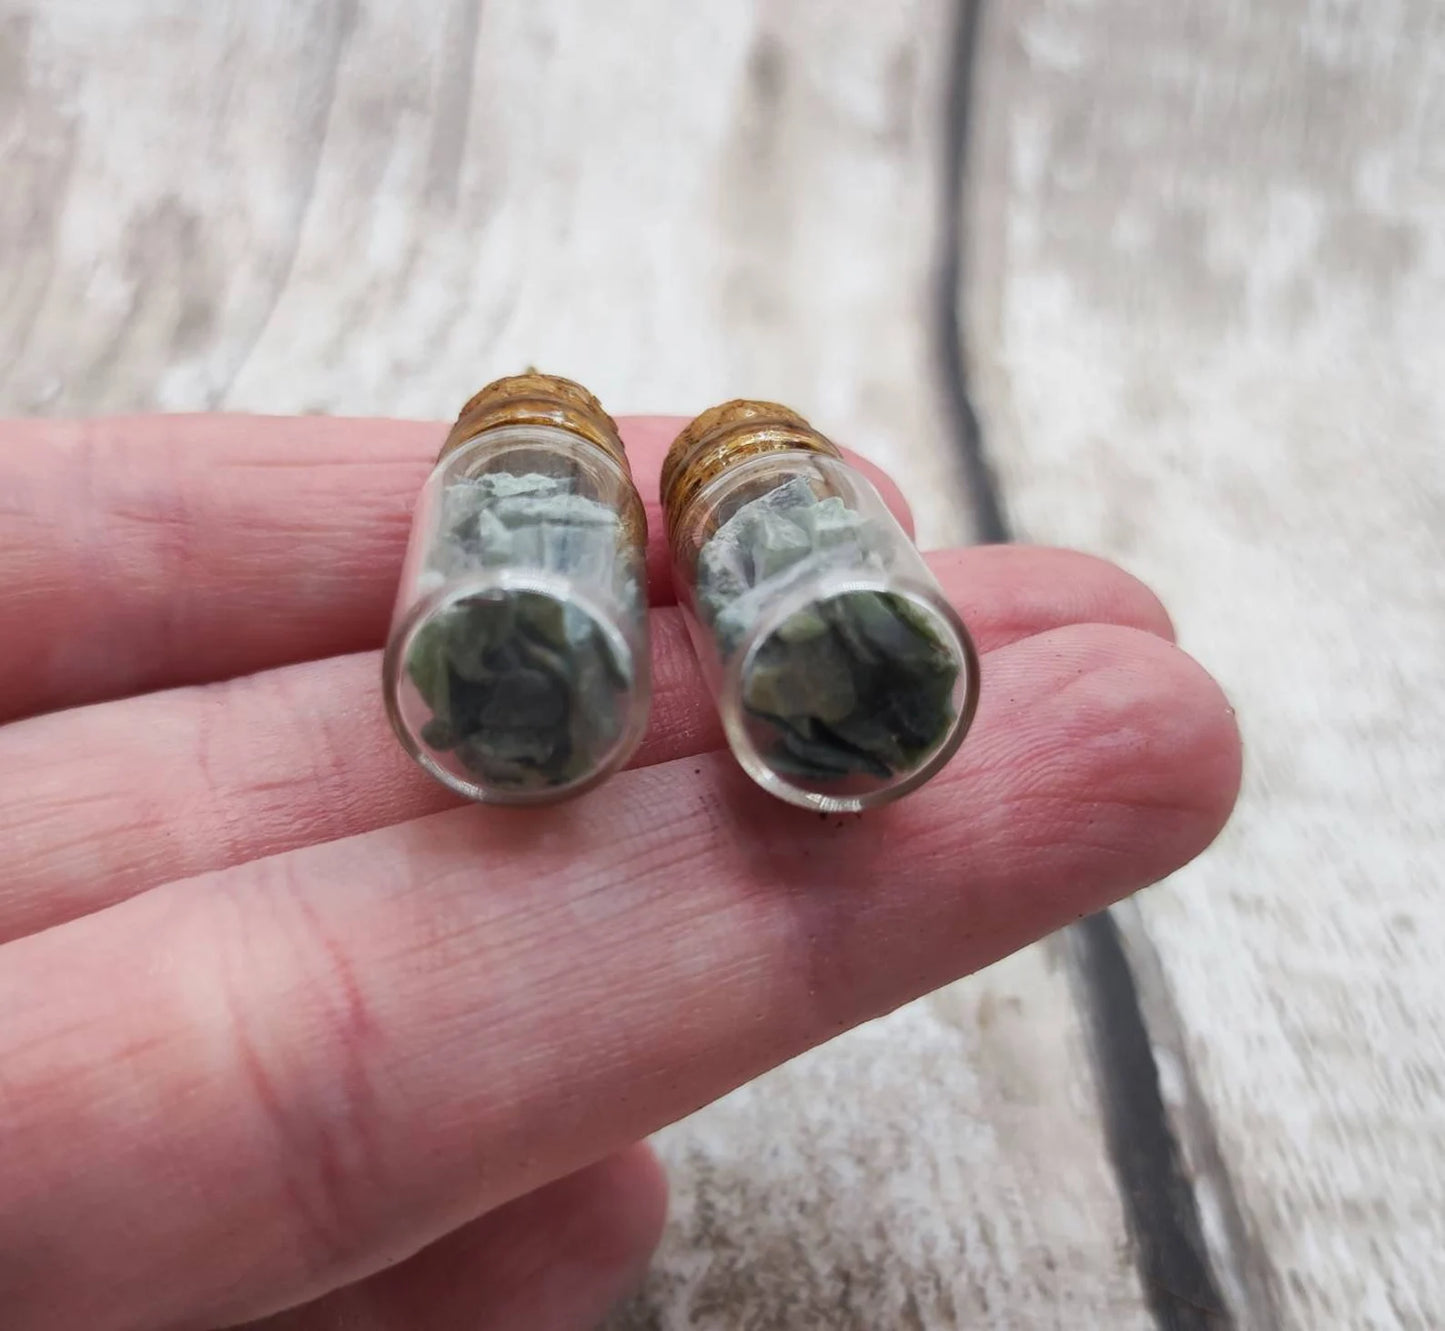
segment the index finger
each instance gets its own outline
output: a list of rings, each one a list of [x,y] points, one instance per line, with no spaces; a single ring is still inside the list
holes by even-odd
[[[0,720],[158,688],[227,678],[275,666],[374,648],[384,639],[416,495],[437,454],[446,427],[424,422],[203,415],[15,422],[0,426],[0,677]],[[673,600],[657,495],[660,461],[683,418],[639,417],[620,421],[649,522],[648,577],[654,604]],[[861,462],[905,522],[907,513],[895,485]]]

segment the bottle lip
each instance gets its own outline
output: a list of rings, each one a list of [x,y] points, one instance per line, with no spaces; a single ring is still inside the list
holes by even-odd
[[[518,806],[547,805],[580,795],[613,775],[635,752],[645,733],[651,691],[650,658],[643,644],[634,644],[624,631],[617,615],[570,577],[529,570],[497,569],[450,579],[417,599],[391,631],[382,661],[383,695],[388,719],[404,749],[429,774],[459,795],[481,803]],[[626,720],[616,739],[593,768],[567,784],[528,790],[512,790],[489,786],[446,768],[413,730],[402,710],[402,692],[408,685],[405,663],[417,634],[425,624],[462,601],[481,595],[535,592],[579,609],[604,633],[610,649],[629,671],[631,683],[626,695]]]
[[[631,469],[618,427],[596,397],[576,381],[535,371],[493,380],[466,402],[441,447],[438,462],[479,436],[509,425],[553,426],[595,446],[612,458],[631,480]]]
[[[923,786],[952,759],[975,720],[981,687],[979,654],[961,615],[935,586],[921,580],[893,574],[879,575],[841,569],[805,581],[781,595],[756,619],[731,655],[723,673],[719,694],[724,731],[734,755],[755,782],[778,798],[795,806],[823,813],[857,813],[895,801]],[[854,592],[884,593],[903,597],[947,631],[961,670],[961,696],[948,734],[922,762],[894,780],[867,790],[839,794],[806,789],[775,770],[754,743],[742,702],[745,678],[761,647],[789,617],[812,604]]]

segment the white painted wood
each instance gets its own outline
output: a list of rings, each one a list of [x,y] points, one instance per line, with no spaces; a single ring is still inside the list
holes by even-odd
[[[770,1074],[661,1135],[674,1182],[674,1217],[662,1257],[642,1298],[608,1324],[608,1331],[667,1329],[798,1331],[925,1331],[987,1327],[1147,1331],[1155,1325],[1143,1308],[1100,1147],[1094,1091],[1079,1071],[1086,1058],[1081,1034],[1068,1015],[1065,977],[1037,947],[850,1034]]]
[[[0,245],[25,255],[18,302],[0,315],[10,365],[1,391],[7,409],[27,412],[191,407],[446,416],[485,380],[533,362],[587,381],[615,411],[692,411],[732,395],[781,396],[875,457],[909,452],[924,540],[937,544],[958,535],[951,495],[958,485],[929,368],[929,284],[936,236],[937,94],[949,4],[917,0],[847,25],[818,3],[669,5],[657,0],[448,3],[426,12],[408,4],[280,0],[189,6],[142,0],[2,0],[18,96],[5,132],[7,166],[22,182],[0,220]]]
[[[1247,1222],[1270,1267],[1282,1324],[1291,1328],[1439,1328],[1445,1316],[1445,971],[1440,964],[1445,813],[1445,560],[1445,14],[1430,0],[1374,4],[1026,0],[992,8],[986,41],[968,317],[982,414],[1020,526],[1029,536],[1084,546],[1119,558],[1162,590],[1184,640],[1225,683],[1240,711],[1249,768],[1240,813],[1216,850],[1140,903]]]
[[[825,3],[507,0],[439,5],[263,0],[186,4],[147,0],[0,0],[0,409],[21,413],[200,408],[446,416],[486,378],[534,362],[589,382],[614,410],[687,411],[737,393],[778,396],[899,472],[929,543],[966,537],[928,339],[950,4],[939,0],[840,9]],[[1143,1328],[1146,1324],[1102,1143],[1080,1035],[1064,979],[1040,949],[832,1045],[664,1134],[678,1199],[654,1280],[620,1327]]]

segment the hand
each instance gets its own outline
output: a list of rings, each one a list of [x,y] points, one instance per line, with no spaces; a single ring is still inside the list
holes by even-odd
[[[930,559],[985,653],[979,717],[954,763],[919,794],[858,819],[823,818],[782,805],[753,787],[726,752],[672,602],[655,500],[657,468],[677,421],[624,422],[638,480],[650,500],[655,698],[651,731],[631,769],[577,802],[542,811],[464,807],[405,760],[383,717],[378,662],[414,498],[443,431],[398,422],[180,417],[0,426],[0,803],[0,1302],[7,1331],[221,1326],[290,1308],[267,1326],[558,1331],[592,1325],[641,1273],[661,1229],[665,1183],[639,1138],[804,1049],[993,960],[1172,871],[1210,843],[1238,786],[1239,746],[1229,707],[1212,681],[1170,642],[1170,622],[1152,594],[1117,568],[1080,554],[1017,546],[948,551]]]

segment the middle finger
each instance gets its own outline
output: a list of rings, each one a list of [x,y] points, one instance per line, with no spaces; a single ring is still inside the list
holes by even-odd
[[[380,699],[378,655],[365,653],[289,667],[221,685],[184,689],[34,718],[0,729],[0,942],[61,923],[173,880],[392,824],[454,806],[459,800],[409,762],[390,734]],[[1169,637],[1169,622],[1157,600],[1143,585],[1113,565],[1075,552],[1030,547],[983,547],[928,556],[945,589],[970,624],[983,652],[1068,624],[1094,622],[1141,628]],[[650,729],[631,766],[646,766],[723,747],[721,728],[695,666],[678,609],[653,610],[654,699]]]

